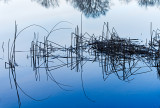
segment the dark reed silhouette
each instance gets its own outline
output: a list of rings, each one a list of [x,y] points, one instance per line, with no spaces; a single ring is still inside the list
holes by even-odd
[[[70,46],[64,46],[54,42],[49,39],[50,36],[54,31],[66,29],[71,29],[69,28],[56,28],[56,26],[62,23],[70,23],[66,21],[62,21],[58,23],[49,31],[45,28],[39,25],[34,24],[28,26],[21,30],[22,31],[17,32],[17,26],[15,23],[15,31],[14,40],[10,48],[10,39],[8,42],[8,62],[5,62],[5,68],[9,70],[9,77],[12,89],[12,79],[16,88],[18,100],[19,108],[21,104],[19,93],[20,91],[33,100],[37,101],[41,101],[47,99],[48,97],[44,99],[36,99],[26,93],[19,85],[17,81],[16,74],[16,69],[19,65],[16,61],[16,40],[19,35],[25,30],[33,26],[41,27],[47,34],[44,38],[43,42],[38,40],[37,36],[38,35],[34,34],[34,38],[31,44],[30,50],[30,54],[27,58],[31,60],[31,68],[32,66],[35,73],[35,77],[36,81],[40,80],[40,74],[39,69],[45,69],[47,77],[53,81],[57,86],[63,90],[68,91],[72,91],[63,87],[71,87],[71,86],[57,82],[51,72],[55,70],[65,66],[72,70],[74,70],[81,73],[81,79],[82,89],[85,96],[90,101],[94,102],[87,94],[85,90],[83,78],[83,71],[84,73],[83,66],[88,62],[98,62],[100,67],[102,68],[102,74],[104,82],[111,74],[116,74],[117,78],[123,81],[129,82],[135,78],[134,76],[139,74],[143,74],[149,72],[151,72],[153,67],[157,68],[158,79],[160,75],[160,29],[152,30],[152,23],[151,26],[151,40],[144,45],[140,43],[138,39],[134,39],[120,38],[114,27],[110,31],[108,23],[104,23],[101,35],[97,36],[88,34],[87,32],[82,33],[82,25],[80,30],[77,25],[74,32],[71,33],[71,42]],[[141,71],[142,68],[145,68],[145,71]],[[22,50],[21,53],[25,53]]]
[[[74,31],[71,35],[71,44],[68,48],[58,44],[45,38],[43,43],[36,40],[37,41],[32,41],[31,46],[31,50],[30,55],[33,68],[35,71],[38,79],[39,74],[36,72],[41,68],[45,68],[48,74],[47,70],[48,71],[52,71],[59,68],[66,66],[72,70],[74,69],[78,72],[81,72],[82,89],[87,99],[94,102],[94,100],[90,99],[87,95],[84,88],[83,75],[83,66],[88,62],[99,62],[100,66],[102,69],[103,77],[104,81],[112,74],[116,74],[117,78],[123,81],[129,82],[129,81],[133,80],[135,75],[146,73],[152,71],[152,67],[156,67],[157,68],[158,78],[159,76],[159,48],[160,44],[158,40],[159,40],[158,36],[159,38],[158,28],[155,32],[154,29],[151,33],[151,41],[147,44],[149,45],[142,45],[138,43],[140,41],[137,39],[130,39],[120,38],[114,28],[110,31],[109,28],[108,23],[104,23],[102,33],[102,35],[97,37],[94,35],[89,35],[86,31],[83,35],[82,30],[80,30],[78,26],[75,29],[75,33]],[[60,61],[61,64],[53,65],[53,61],[54,61],[56,60]],[[65,52],[66,54],[61,55],[57,54],[60,52]],[[142,67],[143,68],[147,69],[145,71],[141,71]],[[155,34],[154,38],[153,36],[154,32]],[[39,62],[42,60],[42,63]],[[144,63],[143,65],[140,63]],[[44,64],[46,65],[41,65]]]
[[[9,38],[8,45],[8,60],[9,61],[5,62],[5,68],[9,70],[9,77],[11,88],[13,87],[12,83],[12,79],[13,80],[15,88],[16,88],[18,100],[19,107],[21,107],[21,104],[19,92],[20,91],[25,95],[31,99],[35,101],[42,101],[50,97],[49,95],[47,98],[41,99],[36,99],[31,96],[24,91],[20,86],[17,81],[16,72],[16,67],[18,67],[18,65],[16,61],[16,52],[20,52],[23,53],[27,51],[16,51],[16,41],[19,36],[23,31],[27,29],[35,26],[38,27],[47,32],[48,36],[47,34],[46,40],[48,38],[51,33],[57,30],[66,29],[71,29],[69,28],[55,28],[57,25],[63,22],[67,22],[65,21],[63,21],[59,23],[54,26],[51,31],[46,31],[48,30],[43,27],[39,25],[33,24],[26,27],[18,32],[17,29],[17,25],[15,22],[15,31],[13,43],[12,43],[10,47],[10,40]],[[47,77],[48,78],[49,78],[59,86],[62,90],[70,91],[72,90],[67,90],[60,86],[72,87],[71,86],[60,83],[56,81],[51,73],[47,74],[49,73],[46,73]],[[36,82],[37,80],[37,72],[35,72]]]

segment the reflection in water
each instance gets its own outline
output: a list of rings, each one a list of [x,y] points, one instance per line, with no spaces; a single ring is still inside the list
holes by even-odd
[[[160,4],[160,0],[137,0],[137,1],[140,7],[141,6],[146,6],[144,7],[153,6],[159,6]],[[127,3],[128,3],[132,1],[133,0],[119,0]]]
[[[0,55],[0,60],[3,60],[4,58],[4,41],[2,44],[2,48],[1,46],[2,50],[2,58]]]
[[[91,17],[95,18],[100,16],[102,15],[106,15],[106,12],[109,11],[111,2],[110,0],[66,0],[66,1],[71,3],[73,6],[75,8],[82,12],[86,17]],[[30,1],[35,1],[43,6],[43,7],[47,8],[54,7],[52,8],[59,6],[59,0],[32,0]],[[160,1],[158,0],[137,0],[137,1],[140,6],[147,6],[145,7],[152,6],[158,6],[160,5]],[[127,4],[133,0],[121,0],[119,1],[123,1],[127,3]],[[10,0],[0,0],[1,1],[3,1],[6,2]]]
[[[128,3],[132,1],[133,0],[121,0],[119,1],[124,2],[128,4]]]
[[[31,1],[35,1],[45,7],[46,7],[46,8],[59,6],[58,1],[60,0],[33,0]]]
[[[76,71],[81,73],[81,79],[82,89],[87,99],[93,102],[95,101],[91,99],[86,95],[83,78],[83,67],[87,62],[98,63],[102,69],[103,79],[105,80],[112,74],[116,74],[117,78],[123,81],[129,81],[133,80],[135,75],[147,73],[152,71],[152,67],[156,67],[158,76],[160,76],[160,58],[159,60],[160,54],[160,30],[158,29],[151,32],[151,40],[145,45],[141,45],[138,43],[138,39],[132,39],[120,38],[117,33],[115,29],[109,30],[108,23],[104,23],[102,33],[100,36],[90,35],[86,32],[84,34],[80,32],[78,25],[75,30],[71,35],[71,43],[69,47],[65,47],[48,39],[49,36],[56,30],[61,30],[53,28],[50,32],[42,26],[36,25],[31,25],[21,30],[18,34],[17,29],[17,25],[15,25],[15,35],[14,40],[8,55],[8,62],[5,63],[5,69],[9,69],[9,73],[10,83],[12,77],[15,87],[16,87],[19,106],[21,106],[21,103],[19,94],[19,90],[27,96],[32,99],[36,101],[41,101],[45,99],[38,100],[30,96],[26,93],[24,91],[18,84],[16,77],[16,68],[18,67],[15,56],[17,51],[16,50],[16,40],[20,33],[24,31],[24,30],[33,26],[37,26],[41,28],[47,32],[47,34],[43,42],[38,40],[36,34],[34,34],[34,38],[31,43],[30,52],[30,56],[26,57],[31,59],[31,65],[35,72],[35,76],[36,80],[40,80],[40,70],[45,68],[47,77],[57,84],[57,86],[66,91],[71,91],[64,88],[65,87],[71,87],[56,81],[54,77],[51,72],[55,70],[65,66],[71,69],[71,70],[75,69]],[[23,50],[18,52],[24,54]],[[9,41],[8,44],[8,51],[9,49]],[[59,24],[65,22],[60,22]],[[145,71],[140,70],[144,69]],[[12,88],[12,83],[11,86]]]
[[[106,13],[110,8],[111,1],[107,0],[66,0],[66,1],[71,3],[72,4],[74,8],[76,8],[80,11],[87,17],[91,17],[95,18],[100,16],[102,15],[106,15]],[[36,1],[46,8],[59,6],[58,1],[59,0],[34,0],[32,1]],[[152,6],[158,6],[160,5],[160,1],[158,0],[139,0],[137,1],[140,6],[147,6],[145,7]],[[127,3],[127,4],[133,0],[122,0]]]
[[[66,1],[71,3],[74,7],[79,9],[82,13],[84,13],[85,16],[90,17],[97,17],[101,15],[106,15],[106,12],[110,9],[110,5],[108,4],[112,4],[110,2],[112,1],[108,0],[66,0]],[[137,0],[138,4],[141,6],[147,6],[145,7],[152,6],[159,6],[160,4],[160,0]],[[58,6],[58,0],[33,0],[31,1],[36,1],[42,5],[43,6],[47,8],[52,7]],[[133,0],[121,0],[119,1],[123,1],[127,3],[127,4]],[[9,0],[5,0],[3,1],[7,1]]]
[[[19,91],[23,93],[25,95],[31,99],[35,101],[42,101],[47,99],[51,96],[49,96],[46,98],[42,99],[38,99],[34,98],[25,92],[20,86],[17,81],[16,74],[16,67],[20,67],[19,66],[16,61],[16,57],[15,57],[17,52],[23,53],[27,51],[16,51],[16,40],[21,33],[27,29],[33,27],[38,27],[42,29],[43,30],[48,33],[46,38],[44,39],[48,39],[49,35],[54,31],[62,29],[71,29],[69,28],[60,28],[56,29],[56,26],[61,23],[64,22],[68,23],[70,22],[63,21],[59,23],[53,27],[51,31],[49,31],[45,28],[39,25],[33,24],[34,25],[30,25],[26,27],[20,31],[18,33],[17,29],[17,25],[15,22],[15,31],[14,40],[12,44],[10,46],[10,40],[9,38],[8,45],[8,62],[5,62],[5,69],[8,69],[9,71],[9,77],[11,88],[13,87],[12,83],[12,79],[17,92],[18,102],[20,108],[21,106],[21,102],[20,98]],[[72,87],[68,85],[66,85],[56,81],[52,74],[50,73],[50,69],[49,71],[46,67],[42,67],[47,69],[46,70],[47,79],[50,78],[50,80],[56,83],[58,87],[62,89],[63,90],[68,91],[72,91],[70,90],[62,88],[64,87]],[[37,75],[39,74],[37,70],[40,66],[38,67],[34,67],[36,62],[35,63],[36,59],[35,60],[33,56],[33,65],[34,63],[33,67],[36,68],[35,73],[36,82],[38,79]],[[45,52],[49,50],[47,49],[48,50],[44,51],[44,54],[46,54]],[[48,46],[45,47],[48,48]],[[45,64],[47,64],[46,61]],[[40,76],[39,79],[40,81]],[[37,60],[39,60],[38,58]],[[37,49],[37,46],[36,47]]]
[[[99,17],[101,15],[106,15],[106,13],[109,9],[110,5],[109,7],[109,0],[66,0],[66,1],[71,3],[74,7],[75,8],[76,8],[80,11],[87,17]],[[44,7],[46,8],[59,6],[59,0],[33,0],[31,1],[35,1],[40,4]],[[7,1],[9,0],[4,0]]]
[[[107,80],[111,74],[116,75],[118,79],[122,80],[127,82],[132,80],[136,77],[135,75],[141,74],[152,71],[152,67],[155,67],[157,70],[158,78],[160,78],[160,42],[159,29],[151,33],[151,41],[145,45],[141,45],[137,43],[138,39],[126,39],[120,38],[114,28],[111,30],[109,30],[108,23],[105,23],[102,31],[102,35],[97,37],[94,35],[89,35],[87,32],[83,34],[80,31],[79,27],[76,27],[75,32],[72,33],[71,38],[71,46],[65,47],[52,41],[48,39],[49,36],[54,30],[49,31],[42,27],[38,25],[32,25],[25,28],[28,28],[32,26],[37,26],[41,28],[47,32],[47,37],[44,37],[44,41],[39,41],[35,33],[35,37],[31,43],[30,54],[27,58],[31,60],[31,65],[35,74],[35,79],[40,81],[40,70],[45,68],[47,78],[54,82],[60,89],[67,91],[71,91],[65,88],[70,86],[57,81],[54,77],[51,72],[62,67],[67,67],[72,70],[76,70],[76,71],[81,73],[82,88],[85,96],[88,100],[94,101],[88,97],[85,91],[84,83],[83,78],[83,67],[89,62],[95,63],[99,63],[99,65],[102,70],[103,80]],[[30,98],[36,101],[41,101],[45,99],[36,99],[26,93],[19,85],[16,78],[16,68],[20,67],[16,61],[15,54],[16,56],[16,40],[20,32],[23,32],[24,30],[17,32],[17,24],[15,27],[15,35],[13,44],[10,45],[10,42],[8,42],[8,60],[5,64],[5,68],[9,70],[9,75],[11,86],[15,86],[17,93],[19,107],[21,106],[21,102],[19,92],[21,92]],[[101,15],[101,14],[105,15],[108,9],[108,1],[99,1],[83,0],[79,2],[75,0],[68,0],[74,7],[79,9],[82,13],[88,17],[97,17]],[[48,1],[44,0],[38,0],[37,2],[48,8],[49,7],[53,7],[58,6],[58,0],[52,0]],[[4,54],[4,41],[1,47]],[[141,71],[142,68],[147,71]],[[1,59],[5,58],[0,56],[0,60]],[[150,4],[155,4],[156,4],[151,2]],[[11,45],[11,51],[9,50]],[[23,51],[18,53],[24,53]],[[104,9],[102,8],[104,5]]]
[[[101,15],[105,15],[109,8],[109,1],[107,0],[66,0],[66,1],[71,3],[74,7],[79,9],[82,13],[84,13],[85,16],[90,17],[99,17]],[[32,1],[37,1],[39,3],[43,6],[47,8],[52,7],[58,6],[58,0],[34,0]]]
[[[160,5],[160,1],[158,0],[139,0],[138,2],[140,6],[147,6],[145,7],[152,6],[159,6]]]
[[[101,15],[106,15],[106,13],[109,9],[109,1],[107,0],[66,0],[70,2],[71,2],[71,3],[74,7],[79,9],[82,13],[84,13],[85,16],[90,17],[99,17]]]
[[[1,1],[7,2],[11,0],[0,0]]]

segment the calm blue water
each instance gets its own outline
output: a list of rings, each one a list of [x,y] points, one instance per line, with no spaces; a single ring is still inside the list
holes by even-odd
[[[150,24],[152,21],[153,29],[160,28],[160,24],[159,20],[160,16],[160,2],[156,0],[154,2],[146,0],[109,0],[111,1],[101,0],[101,5],[105,9],[101,12],[89,14],[87,11],[88,7],[82,10],[80,2],[84,1],[84,5],[88,0],[56,0],[32,0],[0,0],[0,46],[4,41],[4,54],[2,48],[0,48],[0,72],[0,108],[19,108],[18,101],[13,79],[12,80],[13,89],[11,89],[9,77],[9,71],[5,67],[5,63],[8,59],[8,42],[10,38],[10,46],[13,41],[15,28],[15,20],[18,26],[18,31],[32,24],[37,24],[45,27],[48,31],[51,30],[54,25],[61,21],[67,21],[71,23],[62,23],[56,27],[58,28],[71,28],[69,29],[64,29],[53,32],[49,39],[52,41],[64,46],[70,46],[71,32],[74,32],[77,25],[81,27],[81,14],[82,16],[82,33],[86,32],[90,34],[94,34],[97,36],[101,35],[104,22],[109,22],[110,29],[114,26],[120,37],[127,38],[137,38],[145,42],[146,39],[150,40]],[[85,97],[82,87],[81,76],[81,72],[76,72],[76,70],[69,70],[71,68],[63,67],[50,72],[58,82],[71,86],[72,87],[65,86],[64,88],[71,91],[65,91],[58,87],[56,83],[47,78],[46,72],[44,68],[40,69],[41,81],[35,81],[35,73],[31,65],[31,60],[26,58],[29,52],[16,52],[16,61],[18,65],[16,68],[17,82],[26,93],[36,99],[43,99],[49,97],[47,100],[37,102],[29,98],[19,90],[19,93],[21,101],[21,108],[84,108],[82,107],[89,108],[160,108],[160,81],[157,75],[157,70],[153,67],[151,72],[131,76],[134,80],[127,82],[118,79],[118,78],[115,74],[111,74],[105,82],[103,79],[102,68],[100,67],[98,62],[87,62],[83,67],[83,74],[84,88],[86,93],[89,98],[96,102],[92,102]],[[31,42],[34,38],[34,33],[39,34],[39,41],[42,41],[47,32],[38,27],[31,27],[20,34],[16,41],[16,51],[29,51]],[[143,72],[149,70],[149,68],[142,68],[137,72]],[[44,1],[53,2],[53,4],[45,5]],[[59,60],[53,62],[53,64],[58,64]],[[143,65],[140,62],[138,66]]]

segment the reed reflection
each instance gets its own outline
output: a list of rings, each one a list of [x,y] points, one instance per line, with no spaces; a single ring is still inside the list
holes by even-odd
[[[8,42],[8,60],[5,64],[5,68],[9,70],[9,74],[10,82],[12,82],[12,78],[16,88],[19,106],[21,106],[21,103],[19,94],[19,90],[27,96],[32,99],[36,101],[41,101],[34,98],[25,93],[23,89],[19,85],[16,78],[16,70],[19,66],[16,61],[16,40],[20,33],[29,28],[33,26],[37,26],[41,28],[47,32],[46,37],[44,37],[44,41],[39,41],[36,34],[34,34],[34,38],[32,42],[31,41],[30,53],[27,58],[31,60],[31,66],[35,73],[35,77],[36,81],[40,80],[40,73],[41,69],[45,69],[47,77],[57,84],[58,87],[66,91],[71,91],[63,87],[70,87],[70,86],[56,81],[54,77],[51,72],[62,67],[67,67],[71,70],[74,70],[81,73],[81,77],[82,87],[85,97],[90,101],[95,102],[86,95],[84,84],[83,77],[83,72],[85,72],[82,67],[87,66],[88,62],[94,63],[98,63],[100,68],[102,69],[102,74],[104,82],[112,74],[116,75],[118,79],[128,82],[133,80],[136,75],[151,72],[154,67],[157,69],[158,79],[160,75],[160,29],[154,30],[151,29],[151,40],[143,46],[138,39],[134,39],[120,38],[114,27],[110,31],[108,23],[104,23],[101,35],[97,36],[86,33],[88,32],[82,33],[78,26],[75,28],[75,32],[71,32],[71,44],[67,47],[54,42],[49,40],[49,36],[56,30],[65,29],[70,29],[68,28],[53,29],[49,31],[45,28],[39,25],[30,25],[23,29],[19,32],[17,32],[17,25],[15,25],[15,33],[14,40],[11,46],[11,51],[9,45],[10,42]],[[24,54],[26,52],[20,51],[17,52]],[[57,25],[64,22],[59,23],[55,25]],[[68,21],[64,23],[69,23]],[[11,86],[12,88],[12,83]]]

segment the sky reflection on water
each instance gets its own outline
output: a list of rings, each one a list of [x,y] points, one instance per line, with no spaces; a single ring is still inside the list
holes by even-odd
[[[115,27],[120,37],[137,38],[145,42],[146,38],[150,41],[150,21],[153,25],[153,29],[160,28],[159,18],[160,18],[159,0],[135,0],[137,1],[129,0],[115,0],[111,1],[105,0],[94,0],[94,4],[92,0],[83,0],[80,2],[77,0],[69,0],[65,1],[61,0],[20,0],[7,0],[9,1],[0,0],[0,37],[1,35],[0,45],[4,42],[5,53],[0,48],[0,58],[3,58],[4,53],[4,59],[0,61],[0,86],[1,84],[0,93],[0,107],[5,108],[18,108],[17,97],[15,87],[11,90],[8,75],[8,70],[4,69],[4,64],[7,60],[8,39],[13,43],[14,33],[14,23],[17,22],[18,26],[18,31],[31,24],[36,24],[41,25],[49,30],[56,24],[61,21],[67,21],[73,24],[64,24],[57,26],[60,28],[62,27],[73,28],[69,30],[63,30],[55,32],[53,34],[50,38],[51,40],[64,46],[66,45],[70,45],[70,38],[71,32],[75,31],[76,25],[81,25],[81,14],[83,15],[82,19],[83,23],[83,32],[98,35],[102,33],[102,26],[104,22],[109,22],[110,27]],[[16,58],[19,66],[16,70],[17,80],[22,88],[30,95],[36,98],[41,99],[52,95],[49,99],[39,102],[34,101],[28,98],[20,91],[20,96],[22,104],[22,108],[35,107],[41,108],[48,107],[69,107],[73,108],[78,107],[88,107],[129,108],[140,108],[144,107],[149,108],[153,107],[158,108],[160,99],[160,90],[159,86],[160,82],[157,76],[157,72],[155,67],[152,72],[134,76],[135,79],[128,83],[120,80],[114,74],[109,76],[109,77],[105,82],[103,79],[102,70],[98,63],[87,63],[83,68],[83,73],[84,85],[87,95],[90,98],[96,101],[95,103],[88,100],[84,95],[81,84],[80,74],[73,70],[72,71],[66,67],[61,68],[52,72],[58,81],[72,86],[73,91],[67,92],[60,89],[56,84],[51,81],[47,81],[45,69],[41,69],[41,81],[35,81],[35,74],[33,70],[30,66],[30,59],[27,59],[27,53],[25,54],[17,53]],[[43,41],[45,34],[41,29],[34,27],[23,32],[17,39],[17,50],[26,50],[30,47],[30,43],[34,37],[34,32],[39,34],[39,40]],[[139,71],[146,71],[146,69],[144,68]]]

